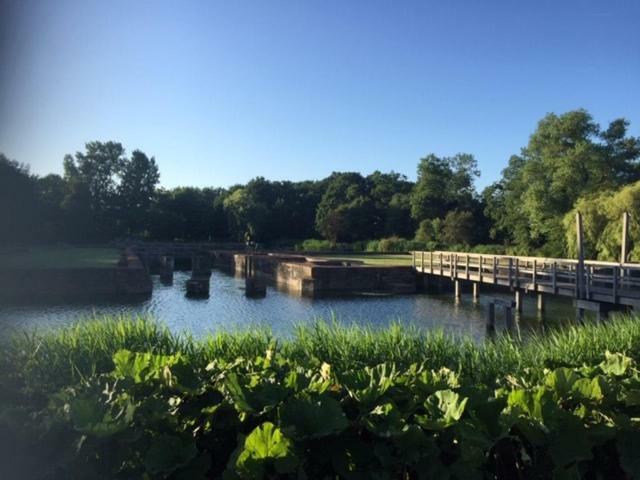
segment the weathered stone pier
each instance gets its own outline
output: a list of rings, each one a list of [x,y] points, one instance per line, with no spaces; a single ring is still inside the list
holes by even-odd
[[[202,255],[194,254],[192,258],[192,277],[187,281],[186,288],[186,292],[188,296],[197,297],[209,297],[211,270],[209,255]]]

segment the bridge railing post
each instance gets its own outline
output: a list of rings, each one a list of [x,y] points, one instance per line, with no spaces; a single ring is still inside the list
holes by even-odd
[[[498,264],[497,257],[495,256],[493,256],[493,261],[492,259],[493,265],[492,264],[493,274],[493,283],[496,284],[497,282],[497,276]]]
[[[466,254],[466,264],[465,268],[466,272],[466,277],[468,281],[470,277],[469,266],[470,259],[469,258],[469,254]]]
[[[457,254],[450,254],[450,268],[451,278],[456,278],[457,274]]]

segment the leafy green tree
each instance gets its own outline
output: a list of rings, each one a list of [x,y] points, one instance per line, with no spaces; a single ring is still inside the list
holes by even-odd
[[[40,234],[44,240],[51,241],[65,240],[67,234],[65,230],[66,224],[66,220],[62,206],[68,187],[66,182],[61,176],[54,174],[49,174],[44,177],[36,179],[36,185],[38,200],[38,218]]]
[[[65,196],[62,202],[61,207],[64,213],[64,224],[65,238],[72,241],[81,242],[95,239],[97,226],[91,207],[92,198],[88,183],[84,181],[78,173],[74,163],[65,161],[64,166],[65,170],[64,179],[66,186]]]
[[[121,208],[120,217],[125,225],[127,234],[138,234],[149,228],[149,216],[160,176],[158,167],[154,157],[149,158],[145,153],[135,149],[132,153],[131,158],[123,162],[120,182],[117,189]]]
[[[343,173],[334,172],[327,180],[326,190],[318,206],[316,214],[316,228],[325,238],[333,242],[362,240],[370,237],[371,226],[376,220],[375,206],[369,195],[366,180],[358,173],[349,172]]]
[[[411,193],[396,193],[391,197],[386,211],[384,233],[386,235],[395,235],[406,238],[412,237],[416,228],[416,223],[411,214]]]
[[[118,233],[120,225],[117,213],[119,204],[118,199],[118,181],[126,161],[124,147],[119,143],[110,141],[106,142],[93,141],[85,144],[85,152],[77,152],[75,156],[67,155],[64,160],[65,180],[69,183],[70,187],[64,203],[70,213],[70,219],[74,223],[73,230],[79,233],[83,232],[88,236],[87,240],[104,239],[112,238]]]
[[[601,192],[581,198],[576,203],[574,209],[564,216],[566,249],[569,255],[575,258],[577,255],[575,225],[575,212],[582,213],[585,256],[588,258],[609,261],[620,261],[622,236],[622,217],[624,212],[630,213],[629,234],[631,241],[629,261],[640,262],[640,180],[617,190]]]
[[[512,157],[508,167],[503,172],[503,178],[484,192],[487,214],[494,223],[493,233],[506,236],[507,240],[530,252],[538,250],[547,255],[565,255],[565,230],[562,219],[580,197],[595,194],[603,190],[614,189],[640,179],[638,160],[640,156],[640,139],[627,136],[627,122],[622,119],[614,120],[604,132],[586,110],[575,110],[561,115],[549,114],[543,118],[520,155]]]
[[[264,203],[257,201],[256,197],[258,193],[254,182],[252,191],[245,187],[237,189],[225,199],[224,206],[230,217],[230,222],[236,234],[236,240],[240,241],[246,238],[263,241],[269,226],[269,215],[268,206]],[[261,183],[265,179],[259,179],[256,181]]]
[[[179,187],[171,190],[161,190],[157,193],[157,197],[152,209],[153,220],[151,224],[150,233],[152,238],[171,240],[206,241],[217,239],[227,231],[226,219],[220,217],[219,203],[216,209],[217,200],[220,195],[224,195],[224,191],[220,189],[185,187]]]
[[[457,244],[472,245],[475,239],[475,231],[476,224],[473,212],[467,211],[454,210],[447,213],[442,223],[442,228],[440,237],[442,242],[451,245]]]
[[[315,211],[321,196],[318,182],[308,182],[270,181],[259,177],[253,179],[244,186],[237,186],[225,199],[224,208],[229,220],[232,237],[238,240],[243,240],[247,234],[253,239],[262,242],[271,242],[281,239],[300,239],[313,236]]]
[[[442,223],[442,219],[438,218],[433,219],[426,219],[420,222],[419,226],[415,234],[415,240],[422,242],[428,242],[439,243],[441,240]]]
[[[413,185],[405,176],[395,172],[385,173],[376,171],[366,177],[370,197],[374,205],[374,221],[370,228],[369,238],[375,238],[395,236],[411,236],[415,229],[415,224],[410,214],[410,195]]]
[[[473,201],[475,192],[474,185],[474,180],[479,174],[476,161],[471,154],[458,154],[452,157],[441,157],[431,154],[420,160],[418,167],[418,178],[411,197],[411,212],[414,219],[418,222],[426,219],[441,218],[449,211],[458,208],[467,208]]]
[[[316,211],[323,195],[323,186],[322,182],[312,181],[304,181],[291,184],[289,196],[287,201],[282,210],[282,216],[283,224],[287,226],[285,230],[287,238],[300,239],[311,238],[317,235],[315,225]]]
[[[13,160],[9,160],[4,154],[0,153],[0,243],[20,243],[30,241],[36,241],[36,220],[37,196],[35,183],[33,178],[29,173],[28,167]]]

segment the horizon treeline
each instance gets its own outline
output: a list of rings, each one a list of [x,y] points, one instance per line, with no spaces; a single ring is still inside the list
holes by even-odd
[[[577,208],[583,213],[588,255],[593,258],[613,259],[620,244],[620,216],[625,210],[632,214],[631,237],[640,235],[636,214],[640,213],[640,138],[628,136],[628,121],[617,118],[604,129],[582,108],[559,115],[551,113],[540,120],[527,145],[511,157],[499,180],[478,192],[474,184],[479,172],[475,158],[467,152],[444,158],[431,153],[418,161],[416,183],[399,173],[375,171],[366,176],[356,172],[335,172],[320,181],[270,181],[261,177],[227,188],[159,187],[160,171],[154,158],[137,149],[128,156],[122,144],[115,142],[87,142],[85,150],[63,158],[64,175],[51,174],[41,177],[29,174],[29,167],[0,154],[0,244],[95,243],[124,239],[243,242],[249,239],[265,245],[290,245],[307,239],[321,239],[328,245],[384,239],[405,239],[402,247],[436,248],[490,244],[514,253],[564,256],[574,253],[573,214]],[[632,256],[640,259],[640,245],[632,250]]]

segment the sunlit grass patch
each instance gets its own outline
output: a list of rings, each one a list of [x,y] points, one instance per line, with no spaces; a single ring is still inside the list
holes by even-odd
[[[68,268],[110,268],[115,266],[119,258],[119,249],[103,247],[47,246],[49,247],[33,247],[10,250],[0,250],[0,257],[4,268],[15,269],[25,268],[32,269],[46,269],[51,268],[55,269]]]
[[[368,265],[373,265],[392,266],[396,265],[401,266],[405,266],[412,265],[412,256],[405,254],[324,254],[320,255],[314,255],[314,256],[334,259],[339,260],[350,260],[361,261]]]

